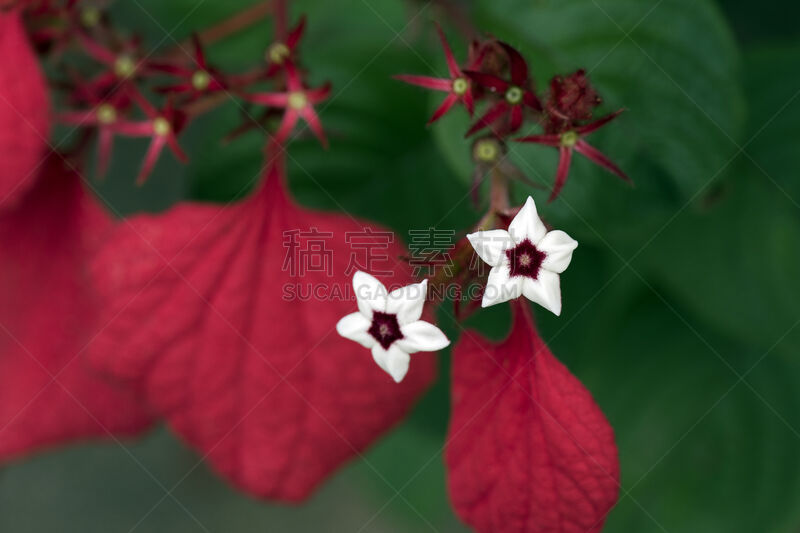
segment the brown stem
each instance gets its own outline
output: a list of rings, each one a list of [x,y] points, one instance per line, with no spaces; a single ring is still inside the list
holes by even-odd
[[[198,99],[184,106],[182,110],[189,117],[195,117],[206,113],[214,109],[225,102],[229,97],[228,93],[221,91],[219,91]]]
[[[274,12],[274,0],[267,0],[258,3],[237,13],[217,24],[198,33],[198,37],[202,45],[207,46],[239,32],[248,27],[258,23]],[[171,48],[162,58],[168,62],[173,61],[186,63],[192,61],[190,55],[185,51],[193,49],[194,45],[190,38]]]
[[[258,3],[235,14],[229,18],[212,27],[200,32],[198,36],[203,44],[207,45],[221,40],[261,21],[273,12],[273,0],[266,0]]]

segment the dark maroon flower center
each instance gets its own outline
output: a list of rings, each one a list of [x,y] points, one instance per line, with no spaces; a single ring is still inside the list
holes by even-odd
[[[546,253],[539,250],[536,247],[530,240],[526,239],[515,247],[506,251],[507,257],[509,261],[510,271],[510,276],[525,276],[533,279],[537,279],[542,263],[546,257]]]
[[[384,349],[388,349],[395,341],[403,338],[397,318],[395,314],[374,311],[373,316],[372,323],[368,331]]]

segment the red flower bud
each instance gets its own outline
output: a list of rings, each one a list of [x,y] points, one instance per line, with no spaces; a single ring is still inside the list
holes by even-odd
[[[568,76],[555,76],[551,81],[549,98],[546,105],[549,122],[545,128],[548,133],[560,133],[574,126],[582,121],[590,120],[594,109],[602,102],[599,95],[589,82],[585,70],[581,69]]]

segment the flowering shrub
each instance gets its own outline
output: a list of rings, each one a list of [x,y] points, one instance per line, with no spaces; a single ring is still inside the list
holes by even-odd
[[[69,77],[58,95],[57,121],[86,131],[68,155],[54,151],[25,199],[5,216],[7,248],[27,261],[6,290],[27,307],[6,310],[10,345],[4,356],[7,401],[2,449],[6,457],[64,440],[97,435],[127,435],[147,428],[152,419],[162,418],[223,475],[246,492],[265,498],[301,500],[341,463],[402,418],[433,377],[433,357],[410,353],[443,350],[450,342],[442,331],[423,318],[429,280],[388,291],[385,284],[410,278],[401,247],[392,245],[381,258],[368,257],[364,269],[384,276],[384,282],[344,261],[352,233],[378,234],[378,229],[340,214],[323,214],[297,207],[286,190],[285,152],[301,119],[325,147],[327,137],[315,108],[330,96],[331,84],[310,88],[302,61],[303,18],[289,33],[285,2],[276,2],[276,38],[262,64],[243,74],[229,74],[207,61],[202,37],[192,36],[193,55],[146,56],[138,37],[126,37],[96,8],[47,0],[5,14],[10,50],[22,49],[21,68],[31,79],[7,84],[9,121],[41,122],[47,98],[19,19],[27,16],[35,44],[45,53],[63,54],[57,68]],[[544,531],[572,522],[599,529],[617,496],[618,470],[612,431],[587,391],[551,355],[538,337],[528,309],[520,303],[512,335],[493,359],[501,373],[471,374],[481,363],[461,341],[456,349],[453,433],[447,444],[454,507],[466,522],[483,531]],[[457,63],[441,28],[437,28],[448,64],[450,79],[403,75],[397,79],[449,94],[429,122],[435,122],[460,101],[470,115],[486,103],[487,108],[466,135],[490,128],[474,149],[476,161],[492,176],[489,210],[468,239],[480,258],[493,267],[482,291],[484,307],[524,296],[559,315],[561,310],[560,275],[568,266],[577,243],[561,231],[547,231],[531,197],[519,211],[510,207],[508,180],[522,173],[502,162],[507,140],[527,123],[545,123],[545,135],[521,139],[560,146],[565,153],[551,200],[559,194],[573,148],[622,176],[621,172],[580,138],[615,118],[615,114],[584,127],[599,99],[582,72],[554,80],[546,107],[535,92],[525,59],[511,45],[489,38],[471,43],[469,61],[463,68]],[[220,95],[238,97],[283,115],[275,132],[267,132],[264,182],[246,200],[223,207],[186,203],[159,215],[140,215],[116,224],[87,198],[75,169],[86,157],[91,133],[97,136],[98,176],[108,173],[114,137],[145,137],[150,142],[135,183],[143,185],[166,148],[184,164],[188,159],[178,140],[188,124],[220,102]],[[285,232],[304,227],[331,236],[331,263],[321,270],[288,268],[282,256]],[[492,474],[491,457],[504,461],[496,452],[473,445],[487,439],[510,447],[520,438],[508,433],[510,423],[532,433],[514,468],[528,472],[520,479]],[[47,140],[44,125],[32,127],[31,140],[17,150],[13,134],[5,147],[20,169],[7,172],[11,190],[29,179],[25,173]],[[348,287],[350,276],[359,312],[347,314],[348,298],[303,301],[285,296],[286,288],[299,282]],[[433,283],[463,285],[481,273],[464,244],[453,274],[432,278]],[[507,422],[472,427],[485,402],[501,401]],[[516,387],[517,370],[537,385],[520,396],[493,398],[494,388]],[[25,399],[50,378],[64,390],[54,389],[26,410]],[[524,498],[502,496],[519,484],[543,487]],[[21,240],[13,227],[37,228],[24,218],[37,217],[45,226]],[[395,386],[347,338],[370,349],[376,366],[390,375]],[[59,410],[57,416],[42,416],[44,404]],[[474,498],[492,489],[498,499]],[[50,325],[71,316],[77,323]],[[46,266],[62,255],[56,270]],[[43,330],[59,331],[51,337],[38,334]]]
[[[47,448],[90,439],[134,439],[162,422],[216,474],[244,494],[266,501],[304,502],[346,462],[357,457],[409,416],[423,396],[450,410],[447,434],[440,440],[449,500],[460,521],[479,532],[600,531],[623,493],[615,432],[589,389],[559,360],[570,352],[538,329],[530,301],[543,309],[544,324],[567,324],[596,297],[571,278],[572,261],[592,261],[593,243],[584,244],[589,222],[563,214],[574,209],[571,195],[602,208],[634,203],[627,172],[634,148],[606,142],[599,132],[623,128],[625,99],[614,93],[606,102],[587,62],[540,79],[536,49],[489,34],[456,4],[437,1],[436,23],[418,21],[420,36],[440,46],[441,56],[416,53],[421,71],[375,55],[393,95],[383,117],[367,106],[381,91],[359,92],[359,106],[333,107],[340,88],[327,80],[344,70],[356,85],[361,74],[336,53],[309,60],[307,49],[334,37],[321,31],[313,14],[292,16],[287,0],[256,3],[154,49],[102,3],[78,0],[0,1],[0,214],[0,262],[0,461],[11,462]],[[131,196],[156,190],[169,174],[164,167],[211,177],[216,187],[230,190],[225,203],[184,199],[157,213],[121,213],[103,194],[109,182],[130,184]],[[472,201],[469,219],[450,231],[441,229],[450,212],[427,210],[438,190],[436,163],[424,155],[438,142],[468,183],[461,192]],[[410,227],[407,247],[395,231],[351,214],[326,187],[348,180],[353,167],[376,175],[358,194],[362,214],[390,222],[381,211],[398,205],[392,228]],[[248,58],[222,52],[225,43],[272,25],[272,37]],[[506,309],[504,341],[485,335],[485,317]],[[413,104],[425,90],[433,97],[426,124]],[[325,212],[303,192],[313,185],[330,198]],[[396,146],[394,161],[370,156],[376,145]],[[245,184],[238,163],[255,162],[256,175]],[[423,172],[413,186],[386,178]],[[680,267],[663,274],[667,283],[682,284]],[[450,405],[440,396],[424,396],[432,387],[449,389]],[[324,166],[331,183],[318,181],[312,165]],[[654,177],[630,173],[648,189]],[[541,160],[554,163],[551,173],[539,173]],[[428,64],[441,60],[443,75]],[[413,129],[422,143],[407,141]],[[144,149],[132,159],[132,144]]]

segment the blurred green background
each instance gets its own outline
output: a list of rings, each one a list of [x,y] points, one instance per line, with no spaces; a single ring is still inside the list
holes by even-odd
[[[594,143],[632,175],[637,187],[628,188],[579,157],[561,199],[547,206],[547,190],[514,189],[518,200],[532,193],[547,221],[581,241],[571,267],[563,277],[564,314],[558,318],[536,309],[543,335],[555,353],[592,391],[616,431],[622,467],[622,495],[605,528],[610,532],[800,532],[800,120],[800,5],[788,0],[474,0],[463,4],[476,26],[521,48],[542,87],[552,74],[586,67],[605,100],[603,112],[626,106],[624,117],[594,137]],[[0,469],[0,532],[68,532],[465,531],[448,505],[442,454],[449,409],[449,354],[442,353],[440,379],[409,420],[339,472],[301,508],[257,502],[228,488],[162,427],[138,442],[81,444],[41,455]],[[461,139],[467,120],[456,112],[431,129],[423,125],[441,98],[390,79],[396,73],[445,74],[445,65],[430,20],[449,20],[437,3],[390,0],[292,1],[293,14],[308,13],[310,26],[301,52],[316,84],[331,79],[335,91],[320,113],[333,141],[327,153],[310,139],[291,145],[290,187],[304,205],[342,210],[386,224],[405,237],[412,228],[468,229],[480,216],[468,199],[469,145]],[[159,211],[183,198],[224,201],[243,195],[260,175],[262,136],[255,131],[224,147],[217,141],[240,121],[242,109],[233,101],[193,125],[181,141],[193,158],[185,168],[166,155],[145,187],[132,186],[143,143],[120,143],[110,177],[97,187],[117,212]],[[249,4],[253,0],[124,0],[111,10],[118,24],[144,34],[148,47],[164,49]],[[230,68],[245,68],[258,60],[271,39],[272,27],[266,22],[209,49],[211,59]],[[512,156],[533,180],[550,184],[556,167],[555,150],[516,146]],[[508,309],[502,307],[477,314],[467,323],[501,339],[508,325]],[[452,339],[461,331],[446,308],[439,318]],[[459,57],[466,49],[452,27],[445,26]]]

